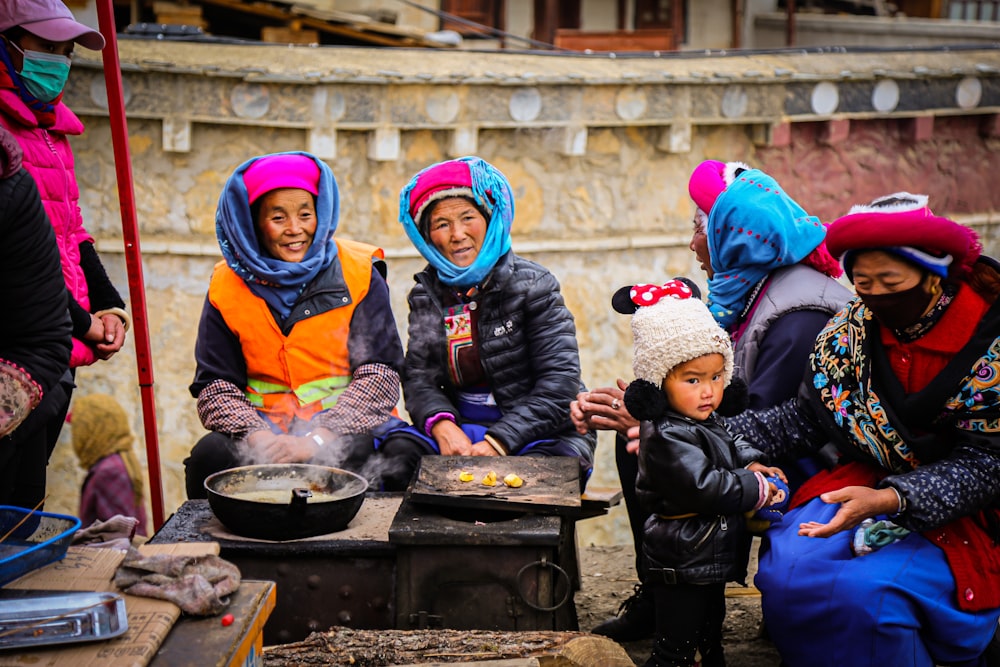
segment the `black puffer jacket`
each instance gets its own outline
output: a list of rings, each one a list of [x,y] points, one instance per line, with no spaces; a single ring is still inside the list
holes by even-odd
[[[573,315],[565,306],[557,279],[543,267],[509,252],[498,261],[487,284],[477,297],[479,349],[481,362],[496,401],[504,416],[487,430],[515,454],[528,442],[553,437],[568,444],[590,466],[597,436],[576,434],[569,417],[569,404],[583,388]],[[450,290],[437,279],[436,272],[429,267],[415,276],[417,283],[408,295],[409,311],[408,345],[404,363],[403,386],[406,408],[415,426],[422,431],[428,418],[442,412],[451,414],[460,422],[455,404],[455,390],[448,373],[447,344],[442,319],[444,301]]]
[[[713,415],[701,423],[671,411],[658,421],[642,421],[637,494],[642,507],[651,514],[645,523],[643,549],[654,581],[673,583],[718,583],[728,581],[742,581],[746,573],[747,542],[744,514],[757,506],[760,488],[756,475],[744,466],[761,459],[761,453],[730,433],[722,421]]]
[[[0,311],[3,315],[3,322],[0,326],[0,360],[24,369],[45,393],[68,371],[70,354],[70,319],[67,307],[67,292],[62,274],[59,254],[53,229],[47,218],[34,180],[21,165],[21,153],[15,140],[5,129],[0,128],[0,250]]]

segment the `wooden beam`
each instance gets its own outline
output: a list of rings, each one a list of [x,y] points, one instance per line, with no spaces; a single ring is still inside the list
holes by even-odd
[[[916,142],[928,141],[933,138],[934,132],[934,116],[919,116],[910,120],[909,125],[909,133],[911,141]]]
[[[822,144],[832,145],[840,143],[844,141],[849,137],[850,131],[850,119],[835,119],[826,121],[819,140]]]
[[[980,125],[980,135],[985,137],[992,138],[1000,137],[1000,114],[989,114],[991,115],[984,116]]]
[[[247,3],[240,0],[196,0],[200,4],[225,8],[232,11],[272,20],[283,26],[298,20],[302,29],[313,29],[323,33],[342,36],[372,44],[384,46],[413,46],[443,48],[451,47],[424,39],[424,32],[380,23],[362,15],[349,14],[342,12],[325,12],[295,5],[290,11],[284,7],[264,2],[253,2]]]

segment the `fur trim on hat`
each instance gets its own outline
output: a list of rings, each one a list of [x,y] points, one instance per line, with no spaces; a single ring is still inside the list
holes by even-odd
[[[735,161],[725,163],[725,167],[723,171],[723,179],[727,187],[732,184],[743,171],[748,171],[753,168],[744,162],[736,161]]]
[[[859,213],[891,213],[924,209],[928,207],[928,196],[921,194],[913,194],[903,191],[873,199],[870,203],[853,205],[847,215]]]
[[[429,205],[447,198],[456,197],[463,197],[475,201],[475,197],[471,188],[467,187],[458,186],[456,187],[450,187],[439,190],[427,196],[417,209],[412,217],[420,226],[422,223],[422,217],[425,211],[429,210]],[[426,229],[421,230],[426,233]]]

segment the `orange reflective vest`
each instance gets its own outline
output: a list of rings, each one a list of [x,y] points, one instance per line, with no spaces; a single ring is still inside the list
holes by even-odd
[[[317,412],[333,407],[352,378],[347,345],[351,321],[355,308],[367,295],[372,275],[372,260],[385,257],[380,248],[357,242],[335,239],[343,277],[350,295],[351,302],[296,322],[287,336],[283,334],[264,300],[253,293],[244,281],[222,261],[216,264],[209,288],[209,301],[219,311],[229,328],[239,339],[247,368],[248,385],[245,389],[246,398],[258,411],[284,431],[288,430],[294,418],[308,420]]]

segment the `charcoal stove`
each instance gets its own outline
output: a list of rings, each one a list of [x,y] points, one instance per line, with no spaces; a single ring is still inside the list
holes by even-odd
[[[264,629],[264,644],[283,644],[304,639],[310,632],[325,630],[335,625],[371,629],[394,628],[394,599],[395,547],[388,542],[388,528],[402,500],[402,494],[368,493],[358,513],[345,530],[332,534],[284,542],[274,542],[240,537],[229,532],[213,514],[207,500],[187,500],[149,541],[155,543],[218,541],[221,556],[238,566],[244,578],[276,581],[276,606]]]
[[[568,553],[575,564],[575,551],[563,520],[558,516],[500,513],[477,509],[464,512],[403,502],[390,528],[389,540],[396,548],[396,596],[395,619],[397,629],[447,628],[455,629],[530,630],[569,630],[578,628],[573,595],[578,586],[574,566],[566,563]]]
[[[573,596],[579,587],[574,521],[606,513],[607,503],[581,509],[577,480],[567,485],[560,471],[556,484],[542,483],[552,468],[577,474],[575,458],[571,467],[542,459],[511,459],[505,468],[516,468],[529,492],[505,498],[478,493],[464,496],[453,491],[435,492],[431,472],[452,477],[452,470],[421,466],[415,481],[430,482],[404,493],[368,493],[360,510],[344,532],[278,543],[241,537],[230,533],[213,514],[206,500],[186,501],[150,540],[154,543],[217,541],[221,556],[237,565],[245,578],[276,581],[276,607],[264,629],[265,645],[303,640],[309,633],[337,625],[366,629],[409,629],[437,627],[459,629],[534,630],[575,630],[578,626]],[[424,457],[443,461],[454,457]],[[468,465],[475,459],[495,457],[467,457]]]

